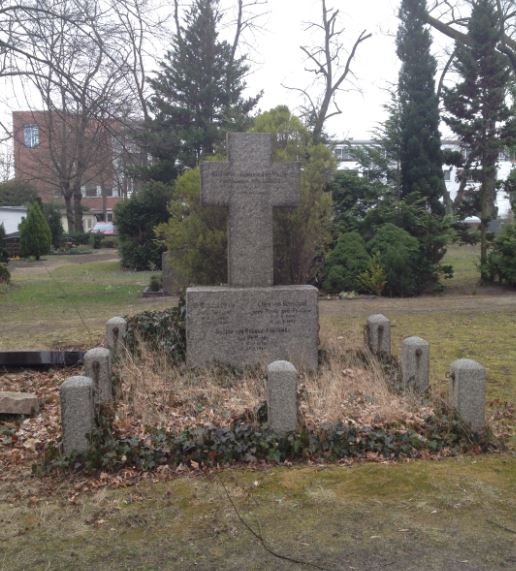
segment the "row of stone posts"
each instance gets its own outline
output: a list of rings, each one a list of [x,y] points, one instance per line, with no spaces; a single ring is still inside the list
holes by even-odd
[[[458,359],[451,364],[449,370],[448,400],[450,406],[456,410],[464,421],[475,431],[481,431],[485,425],[485,397],[486,371],[479,363],[470,359]],[[429,388],[429,343],[420,337],[412,336],[402,340],[400,351],[400,361],[402,390],[422,394],[426,393]],[[367,341],[370,351],[379,356],[391,356],[391,325],[389,319],[380,313],[369,317],[367,321]]]
[[[106,342],[107,348],[97,347],[86,352],[84,356],[84,375],[73,376],[66,379],[60,387],[61,413],[63,434],[63,450],[66,455],[72,452],[81,453],[87,451],[89,447],[88,435],[94,430],[100,405],[113,401],[113,388],[112,363],[120,354],[127,327],[127,321],[121,317],[115,317],[106,322]]]

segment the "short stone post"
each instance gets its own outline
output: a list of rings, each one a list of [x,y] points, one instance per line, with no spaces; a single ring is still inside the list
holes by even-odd
[[[267,402],[268,424],[273,431],[280,433],[284,433],[297,430],[297,371],[293,364],[287,361],[279,360],[268,365],[267,372]]]
[[[461,417],[474,431],[479,432],[484,428],[485,422],[485,395],[486,371],[480,364],[473,360],[469,359],[459,359],[450,364],[449,387],[449,403],[452,408],[456,409]]]
[[[375,355],[384,354],[391,355],[391,339],[390,320],[381,314],[375,314],[368,317],[367,322],[367,341],[370,349]]]
[[[95,426],[94,399],[93,394],[94,390],[93,379],[83,376],[74,376],[66,379],[60,388],[61,412],[63,435],[63,450],[66,455],[72,452],[82,453],[87,451],[89,447],[89,443],[87,435],[92,432]]]
[[[429,389],[429,343],[420,337],[414,336],[405,338],[402,342],[401,352],[402,390],[411,390],[416,393],[423,394]]]
[[[113,395],[112,371],[111,362],[111,352],[108,348],[97,347],[87,351],[84,356],[84,363],[85,375],[93,380],[94,386],[94,399],[96,404],[100,404],[113,401]]]
[[[109,349],[111,350],[113,359],[119,356],[121,348],[127,329],[127,321],[123,318],[117,315],[106,322],[106,342]]]

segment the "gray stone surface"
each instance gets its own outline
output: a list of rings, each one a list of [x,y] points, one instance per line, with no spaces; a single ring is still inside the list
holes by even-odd
[[[289,360],[299,369],[316,370],[318,358],[318,290],[311,286],[277,286],[269,288],[249,288],[207,287],[187,288],[186,300],[187,364],[192,367],[203,367],[218,362],[238,367],[258,365],[266,366],[274,360]]]
[[[388,318],[381,314],[375,314],[368,317],[367,322],[367,332],[368,344],[371,351],[376,354],[380,354],[382,353],[390,355],[391,353],[391,337],[390,322]]]
[[[29,415],[36,414],[39,410],[39,402],[37,397],[35,394],[10,391],[0,391],[0,414]]]
[[[106,322],[106,345],[111,350],[113,359],[119,356],[127,329],[127,321],[123,318],[117,315]]]
[[[297,206],[299,199],[300,167],[299,163],[272,163],[273,139],[272,134],[238,133],[228,133],[227,142],[229,162],[201,162],[201,202],[205,205],[227,206],[229,210],[228,223],[228,282],[230,286],[243,287],[273,286],[273,207]]]
[[[486,371],[480,364],[473,360],[469,359],[459,359],[450,364],[449,385],[449,402],[450,406],[456,409],[464,421],[469,424],[474,431],[480,431],[484,428],[485,422],[485,397]]]
[[[60,388],[61,410],[61,414],[63,434],[63,450],[65,454],[69,454],[74,451],[79,453],[86,452],[89,447],[89,442],[87,436],[95,428],[94,389],[93,379],[83,376],[74,376],[66,379]]]
[[[111,351],[106,348],[98,347],[88,350],[84,357],[84,365],[85,375],[93,380],[94,384],[94,398],[95,402],[100,404],[113,401],[112,365],[111,360]]]
[[[420,337],[414,336],[403,339],[401,346],[401,354],[402,388],[406,391],[412,391],[419,394],[425,393],[429,387],[429,343]]]
[[[281,433],[293,431],[297,430],[297,371],[293,364],[287,361],[279,360],[270,364],[267,368],[267,401],[268,423],[269,427],[276,432]]]

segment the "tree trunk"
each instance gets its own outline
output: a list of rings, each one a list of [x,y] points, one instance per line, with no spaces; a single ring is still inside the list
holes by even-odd
[[[72,203],[72,198],[71,194],[63,192],[63,199],[64,197],[66,215],[68,227],[68,233],[74,232],[74,217]]]
[[[82,196],[79,191],[79,193],[74,193],[73,207],[74,225],[74,232],[81,233],[84,231],[83,228],[82,215],[81,200]]]

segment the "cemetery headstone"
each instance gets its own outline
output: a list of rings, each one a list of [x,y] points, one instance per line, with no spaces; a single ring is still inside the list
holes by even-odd
[[[115,359],[119,356],[123,343],[124,338],[127,331],[127,321],[123,318],[119,316],[116,316],[107,321],[106,326],[106,343],[112,354],[112,358]]]
[[[89,447],[88,435],[92,432],[95,426],[94,391],[93,379],[83,376],[73,376],[64,381],[60,388],[61,412],[63,435],[63,450],[66,455],[72,452],[82,453],[87,451]]]
[[[186,296],[187,364],[192,367],[202,367],[217,363],[228,364],[237,367],[259,365],[265,366],[275,360],[289,360],[299,368],[314,370],[317,366],[318,334],[318,290],[311,286],[273,286],[273,211],[275,207],[295,206],[299,199],[300,167],[298,163],[276,163],[272,162],[273,136],[268,134],[230,133],[228,137],[229,162],[201,162],[201,202],[206,205],[226,206],[229,210],[228,223],[228,286],[187,288]]]
[[[85,375],[93,380],[94,384],[94,398],[95,402],[101,404],[113,401],[112,367],[111,364],[111,353],[109,349],[98,347],[88,350],[84,357],[84,365]]]
[[[290,362],[281,360],[271,363],[267,368],[267,405],[268,425],[274,431],[280,433],[295,431],[297,427],[297,370]]]
[[[452,408],[455,408],[463,420],[475,431],[480,431],[484,428],[485,422],[485,395],[486,373],[485,369],[476,361],[469,359],[459,359],[450,364],[449,385],[449,403]]]
[[[429,343],[420,337],[412,336],[402,340],[401,355],[402,389],[406,390],[411,390],[419,394],[425,393],[429,387]]]
[[[374,353],[378,355],[382,354],[391,355],[391,339],[390,322],[388,318],[381,314],[375,314],[368,317],[367,322],[367,335],[369,348]]]

